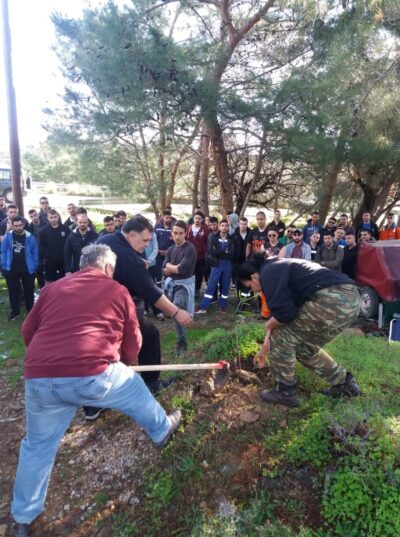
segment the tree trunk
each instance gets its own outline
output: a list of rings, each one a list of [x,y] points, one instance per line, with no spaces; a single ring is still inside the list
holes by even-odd
[[[226,216],[228,211],[233,211],[233,188],[228,168],[228,164],[226,152],[221,128],[218,121],[215,117],[211,124],[208,128],[211,144],[216,175],[218,180],[221,198],[221,206],[224,217]]]
[[[202,211],[205,215],[209,215],[209,199],[208,190],[209,168],[209,160],[210,138],[207,129],[206,125],[204,125],[201,133],[200,148],[200,159],[199,182],[199,204],[201,207]]]

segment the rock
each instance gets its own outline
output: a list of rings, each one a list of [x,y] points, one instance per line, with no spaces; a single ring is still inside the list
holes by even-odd
[[[242,411],[239,417],[240,421],[244,422],[245,423],[252,423],[258,420],[260,416],[259,414],[253,411],[249,410],[246,410]]]
[[[279,423],[279,427],[286,428],[287,426],[287,422],[286,418],[284,418],[280,420]]]
[[[65,505],[64,505],[63,509],[65,510],[63,511],[68,511],[70,510],[70,506],[71,505],[67,504]]]
[[[254,373],[246,370],[241,369],[236,371],[236,374],[239,378],[244,384],[250,384],[254,383],[260,385],[261,381],[258,376]]]
[[[207,509],[207,505],[206,501],[202,501],[199,506],[200,506],[201,509]]]
[[[214,381],[212,378],[210,378],[201,383],[200,392],[202,395],[209,396],[213,395],[215,390]]]
[[[5,525],[1,524],[0,527],[0,537],[5,537],[6,535],[7,529],[7,525]]]

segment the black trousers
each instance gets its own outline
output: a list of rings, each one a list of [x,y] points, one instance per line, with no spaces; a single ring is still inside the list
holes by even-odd
[[[138,317],[143,340],[142,346],[138,356],[138,365],[156,365],[161,364],[161,354],[160,335],[156,326],[150,321],[140,314]],[[145,372],[141,373],[143,380],[147,383],[153,382],[158,380],[160,375],[160,371]]]
[[[195,288],[196,292],[199,292],[204,278],[206,273],[206,261],[203,257],[203,259],[197,259],[195,267]]]
[[[65,276],[65,270],[64,259],[51,259],[45,261],[44,268],[45,280],[48,282],[56,281],[61,278]]]
[[[35,274],[31,274],[26,270],[22,272],[16,272],[12,270],[10,271],[4,271],[4,275],[7,285],[11,310],[11,314],[16,315],[20,314],[21,290],[21,284],[23,290],[26,310],[29,312],[32,308],[34,303],[34,288]]]

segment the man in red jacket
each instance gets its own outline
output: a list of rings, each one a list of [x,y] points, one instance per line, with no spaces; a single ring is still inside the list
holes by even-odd
[[[27,349],[25,360],[26,435],[22,441],[12,503],[13,537],[29,536],[29,525],[43,510],[49,479],[59,444],[78,407],[84,405],[116,409],[128,415],[143,428],[158,447],[164,447],[174,431],[178,428],[181,417],[179,409],[168,416],[148,389],[139,375],[127,366],[136,364],[142,340],[134,304],[126,288],[112,279],[117,256],[106,245],[91,245],[83,248],[80,264],[80,271],[46,286],[23,325],[22,331]]]

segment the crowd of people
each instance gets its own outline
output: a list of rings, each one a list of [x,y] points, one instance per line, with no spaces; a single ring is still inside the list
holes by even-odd
[[[349,221],[348,215],[344,213],[337,218],[331,215],[324,226],[320,221],[318,211],[314,211],[304,227],[286,226],[279,210],[275,211],[273,220],[268,223],[265,212],[259,211],[256,215],[256,226],[251,229],[247,218],[231,213],[225,219],[204,215],[198,206],[193,215],[179,232],[188,244],[180,251],[185,251],[184,268],[179,275],[181,282],[172,289],[171,282],[177,279],[174,268],[164,266],[171,263],[171,253],[167,251],[175,245],[173,228],[177,221],[169,206],[155,224],[151,239],[142,256],[150,275],[160,288],[164,288],[167,281],[166,292],[178,301],[189,292],[189,309],[191,313],[198,298],[195,314],[206,313],[211,303],[218,301],[221,314],[226,311],[230,287],[235,288],[239,300],[237,311],[241,310],[251,294],[237,278],[239,266],[250,257],[256,254],[286,258],[310,260],[354,278],[358,252],[361,244],[379,240],[400,239],[400,226],[396,224],[393,213],[388,213],[380,231],[368,211],[362,214],[362,223],[355,228]],[[10,306],[9,321],[19,318],[22,295],[28,312],[33,307],[35,279],[39,288],[78,270],[81,251],[86,245],[102,241],[106,237],[121,231],[127,220],[127,213],[122,210],[103,218],[103,229],[98,233],[92,221],[88,217],[86,209],[69,202],[66,208],[68,216],[63,223],[59,213],[50,207],[48,198],[44,196],[39,198],[40,210],[29,209],[29,221],[19,216],[17,207],[11,203],[6,207],[4,198],[0,198],[0,220],[1,266],[8,287]],[[183,332],[179,332],[177,348],[178,352],[186,349],[186,340]],[[164,312],[152,305],[153,314],[160,320],[164,320]],[[268,310],[261,297],[261,316],[268,316]],[[194,292],[187,282],[194,275]],[[144,315],[150,311],[150,305],[146,301]],[[206,287],[200,297],[203,282]],[[184,286],[185,292],[178,285]]]
[[[83,406],[86,420],[95,420],[106,407],[121,410],[142,426],[156,446],[163,448],[180,425],[181,412],[177,409],[167,415],[156,399],[159,390],[168,387],[175,379],[160,380],[158,367],[161,363],[160,333],[148,317],[151,310],[160,321],[167,316],[174,320],[177,339],[176,354],[187,351],[186,327],[192,323],[194,314],[205,314],[213,301],[218,301],[221,314],[226,311],[229,292],[234,286],[240,306],[252,297],[260,296],[261,316],[265,318],[265,339],[255,359],[261,368],[265,365],[267,353],[275,387],[259,393],[264,402],[294,407],[299,405],[295,367],[296,359],[331,385],[323,392],[331,397],[360,395],[360,388],[353,374],[338,364],[322,347],[352,323],[358,315],[359,299],[353,277],[358,250],[364,243],[377,240],[400,239],[400,230],[389,213],[380,231],[369,213],[364,213],[361,225],[354,229],[345,213],[337,220],[331,216],[323,227],[315,210],[304,227],[286,226],[278,210],[269,224],[263,211],[256,213],[256,227],[251,229],[247,218],[232,213],[221,219],[204,215],[198,206],[188,222],[174,218],[171,208],[165,209],[155,225],[140,214],[128,219],[124,211],[103,218],[104,228],[98,233],[86,210],[68,203],[68,217],[63,223],[57,210],[50,208],[47,196],[40,199],[40,210],[29,210],[30,223],[19,216],[16,206],[0,200],[1,265],[9,293],[11,322],[19,317],[22,298],[29,313],[22,330],[27,349],[25,360],[25,392],[27,431],[21,445],[12,509],[15,537],[27,537],[31,522],[43,511],[48,483],[59,443],[77,408]],[[128,367],[136,363],[149,369],[140,376]],[[41,290],[38,299],[34,301],[35,277]]]

